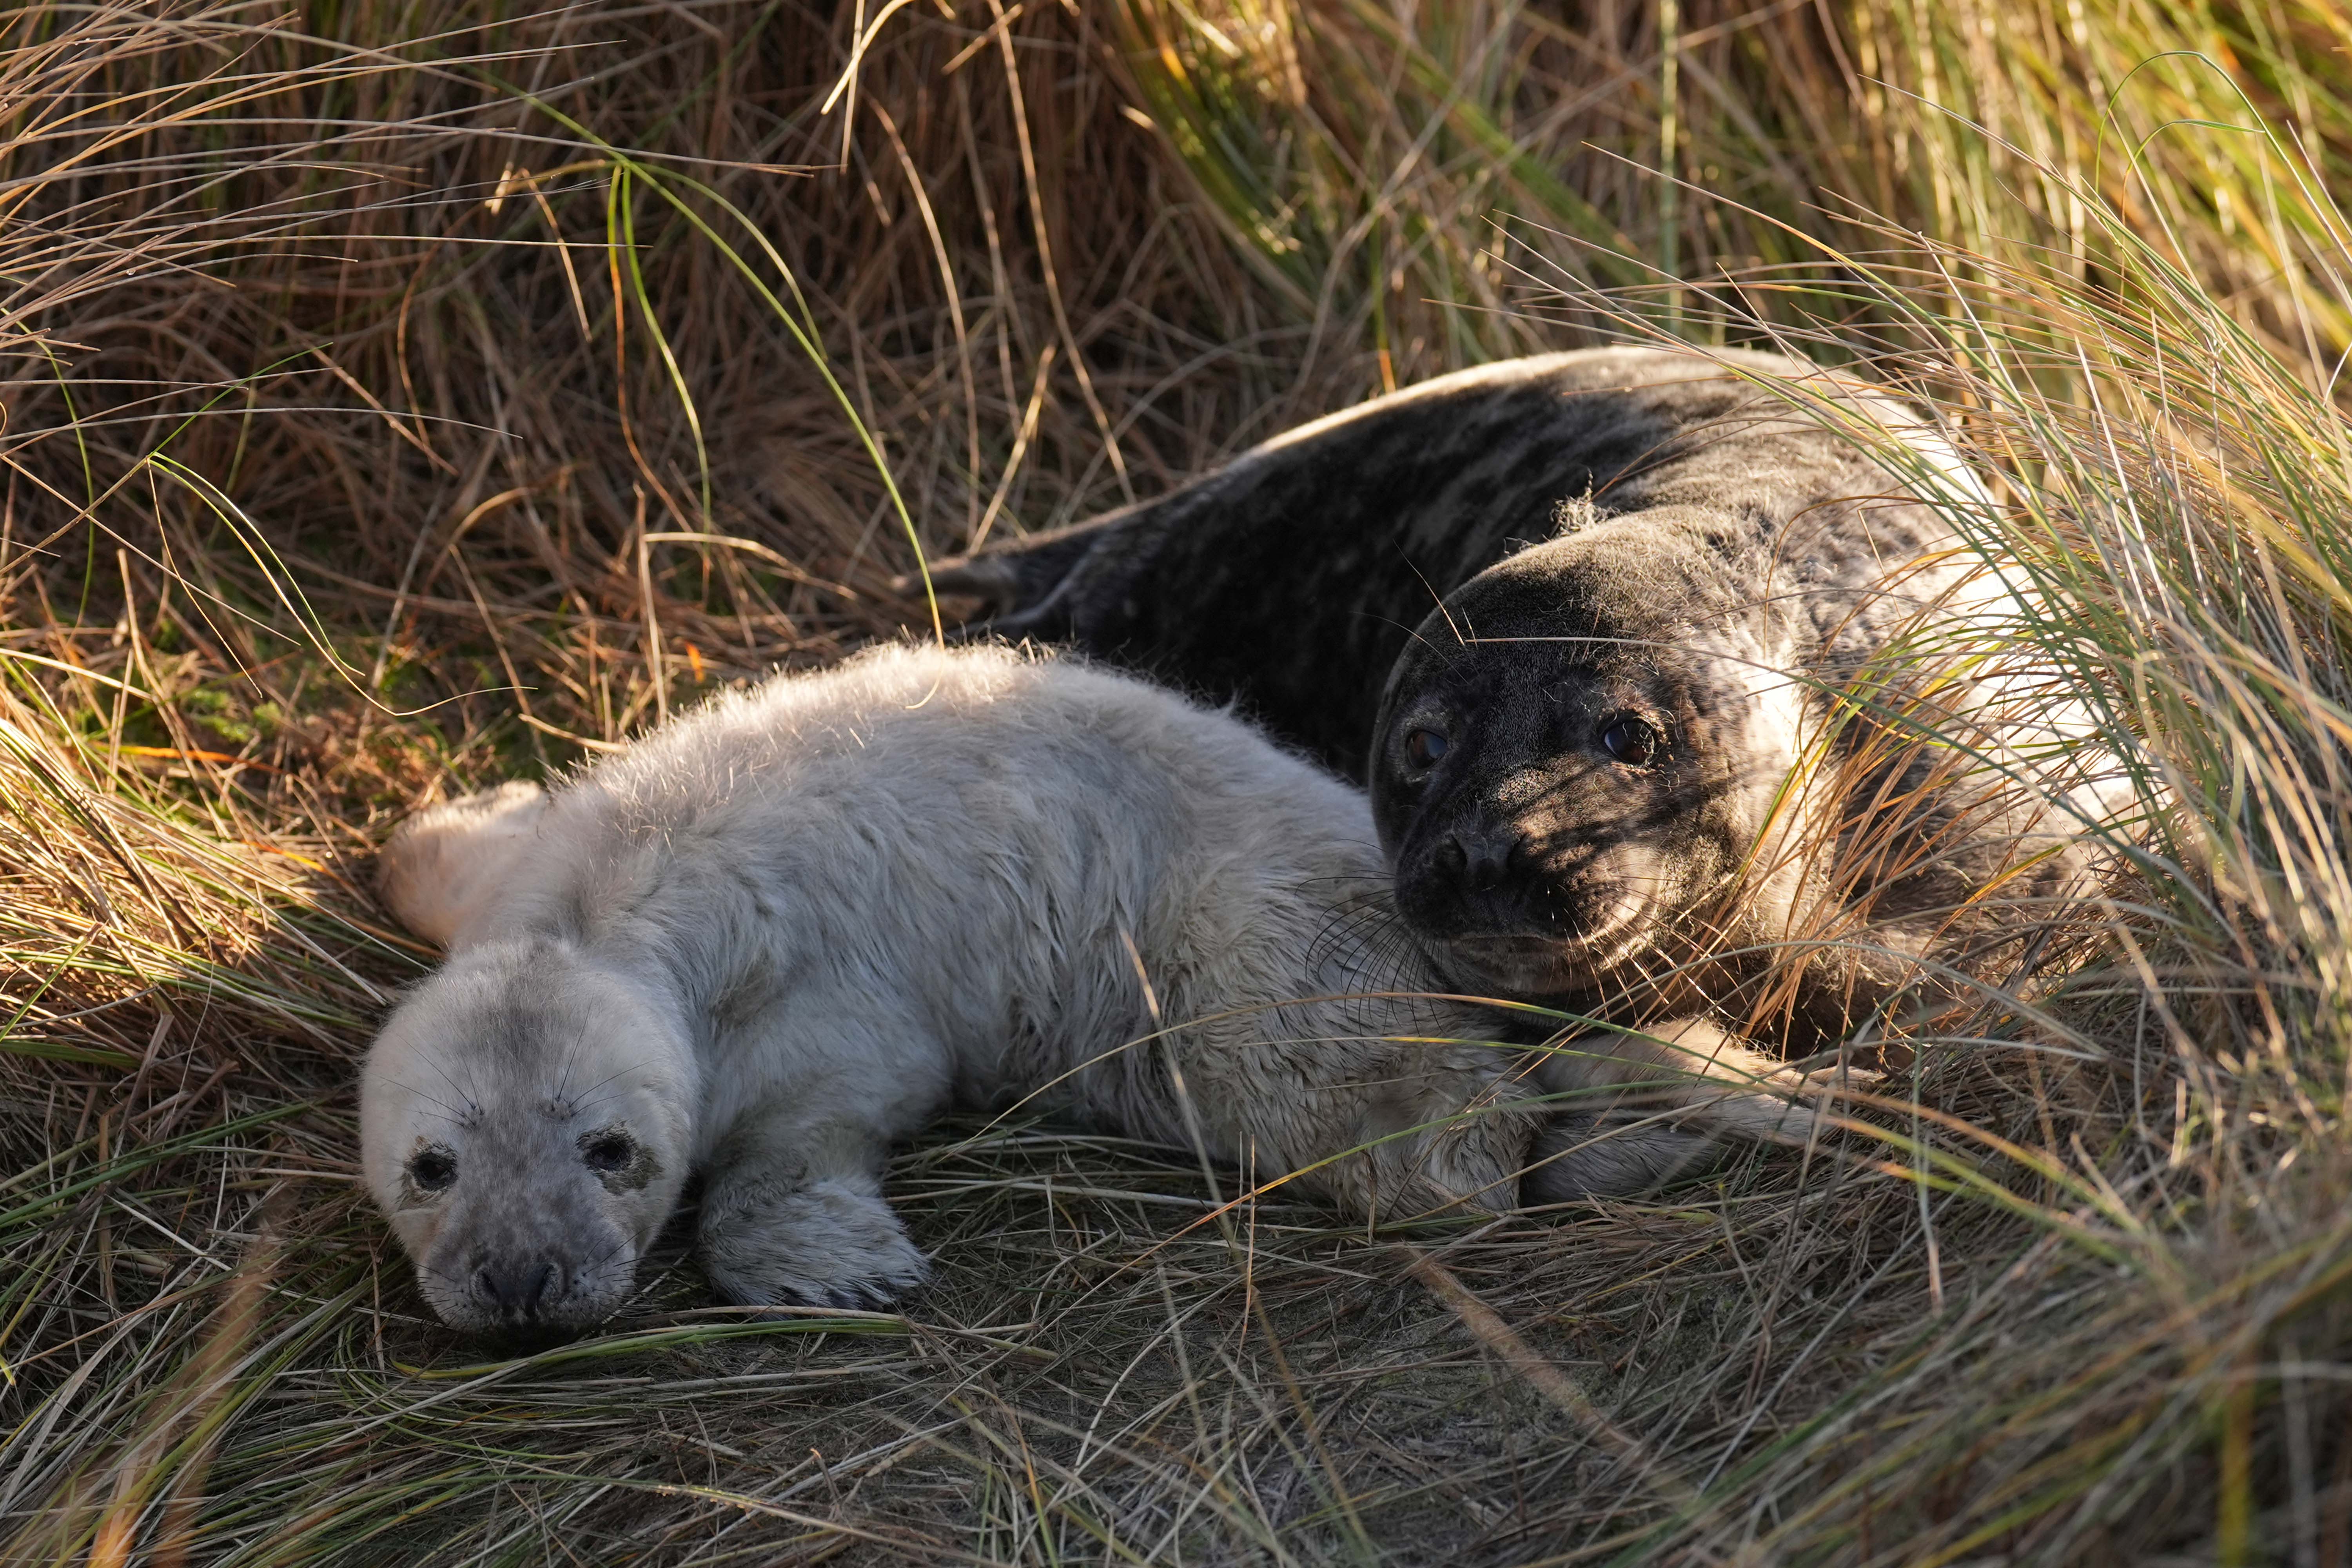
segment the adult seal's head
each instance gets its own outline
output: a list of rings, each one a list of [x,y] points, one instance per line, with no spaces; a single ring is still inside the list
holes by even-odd
[[[1643,976],[1654,984],[1727,935],[1726,893],[1740,882],[1795,760],[1802,705],[1767,616],[1702,519],[1651,515],[1590,526],[1497,564],[1456,593],[1425,622],[1393,671],[1375,737],[1370,783],[1402,916],[1461,984],[1506,994],[1552,997],[1611,992]],[[1746,900],[1775,892],[1743,885]]]
[[[1457,987],[1634,1016],[1717,1011],[1793,1047],[1830,1045],[1883,1007],[1937,1008],[1966,996],[1969,975],[2020,960],[2080,888],[2079,826],[2110,808],[2084,722],[2034,667],[1967,666],[1966,654],[1993,648],[2016,604],[2006,580],[1929,550],[1936,517],[1917,502],[1853,500],[1763,531],[1741,507],[1678,500],[1606,519],[1584,505],[1561,536],[1498,563],[1455,591],[1423,624],[1393,670],[1372,742],[1370,793],[1402,916]],[[1890,569],[1868,558],[1870,542],[1893,536],[1905,547]]]
[[[562,942],[537,940],[487,942],[466,951],[411,993],[393,1014],[366,1061],[361,1091],[364,1177],[413,1260],[425,1298],[445,1322],[472,1331],[584,1329],[610,1316],[630,1291],[636,1262],[675,1205],[692,1157],[692,1063],[677,1025],[612,973],[578,963]]]

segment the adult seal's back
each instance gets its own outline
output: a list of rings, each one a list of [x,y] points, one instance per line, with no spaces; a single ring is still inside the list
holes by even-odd
[[[1287,432],[1165,497],[937,568],[940,591],[981,598],[990,632],[1074,645],[1207,698],[1236,698],[1265,724],[1349,774],[1361,776],[1391,667],[1441,598],[1520,548],[1553,539],[1568,524],[1692,503],[1735,512],[1748,537],[1771,539],[1827,500],[1884,495],[1885,473],[1849,443],[1788,413],[1748,377],[1813,378],[1825,395],[1879,419],[1917,426],[1919,416],[1887,398],[1829,384],[1816,368],[1781,356],[1730,351],[1706,357],[1653,350],[1604,349],[1517,359],[1443,377]],[[1784,587],[1860,584],[1882,564],[1940,546],[1946,531],[1927,507],[1874,508],[1864,530],[1850,500],[1834,525],[1809,531],[1834,553],[1786,562]]]
[[[1906,404],[1800,361],[1758,353],[1605,350],[1525,359],[1449,376],[1287,433],[1166,498],[941,568],[940,587],[983,598],[992,632],[1071,643],[1203,696],[1234,699],[1275,732],[1369,780],[1404,917],[1461,985],[1606,1011],[1714,1004],[1798,1042],[1840,1034],[1916,972],[1916,958],[1983,914],[1985,888],[2040,898],[2058,871],[2044,823],[1985,778],[1955,790],[1947,758],[1833,725],[1829,687],[1924,617],[1981,615],[2008,594],[1959,548],[1946,517],[1912,495],[1841,421],[1890,436],[1955,494],[1970,482],[1931,424]],[[1857,801],[1866,830],[1902,843],[1890,853],[1853,855]],[[1772,960],[1796,944],[1821,956],[1793,970]],[[1847,915],[1865,903],[1874,924],[1859,942]],[[1835,798],[1791,782],[1836,773]],[[1827,416],[1791,414],[1792,384]]]

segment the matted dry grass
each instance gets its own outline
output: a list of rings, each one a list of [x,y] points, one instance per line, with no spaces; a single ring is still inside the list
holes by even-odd
[[[2343,16],[2299,0],[2183,15],[2137,7],[1682,5],[1636,7],[946,4],[824,14],[755,0],[485,14],[373,5],[26,6],[0,20],[1,404],[0,949],[10,1025],[0,1058],[0,1555],[12,1562],[1569,1561],[2342,1561],[2352,1547],[2344,1095],[2352,447],[2326,384],[2347,329],[2342,221],[2294,173],[2344,169]],[[353,1179],[351,1067],[383,998],[428,960],[364,896],[366,847],[417,800],[593,753],[717,685],[929,620],[887,584],[916,559],[1146,496],[1295,421],[1465,362],[1631,330],[1750,340],[1776,328],[1815,353],[1869,356],[1956,414],[2010,488],[1976,526],[2041,575],[2061,614],[2023,628],[2144,768],[2147,816],[2116,832],[2135,867],[2032,1009],[1997,997],[1917,1051],[1917,1074],[1815,1152],[1749,1156],[1654,1201],[1368,1237],[1272,1200],[1224,1211],[1189,1157],[1027,1125],[950,1127],[899,1160],[892,1188],[941,1274],[907,1314],[733,1322],[676,1256],[607,1332],[519,1362],[487,1362],[431,1321]],[[2176,129],[2182,117],[2255,126],[2259,110],[2302,140]]]

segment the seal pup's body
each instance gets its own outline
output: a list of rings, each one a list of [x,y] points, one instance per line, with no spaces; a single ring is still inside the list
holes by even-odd
[[[941,587],[982,597],[993,629],[1052,637],[1210,697],[1234,697],[1270,729],[1370,782],[1402,917],[1457,987],[1636,1018],[1709,1008],[1797,1049],[1835,1041],[1919,973],[1931,948],[1946,971],[1988,926],[2014,931],[2020,906],[2054,898],[2079,869],[2052,844],[2081,825],[2013,782],[2017,750],[1990,731],[1986,682],[1943,680],[1929,723],[1960,730],[1994,765],[1953,777],[1951,745],[1922,748],[1839,707],[1839,687],[1921,625],[1971,628],[1980,654],[2015,603],[1936,507],[1904,492],[1910,479],[1967,506],[1981,494],[1930,421],[1887,395],[1781,355],[1614,349],[1526,358],[1447,376],[1288,433],[1164,499],[940,569]],[[1811,398],[1824,418],[1798,417],[1765,380]],[[1870,438],[1909,453],[1909,475],[1891,474]]]
[[[1671,1079],[1663,1097],[1717,1126],[1769,1131],[1780,1105],[1726,1086],[1765,1069],[1717,1040],[1622,1041],[1528,1061],[1492,1040],[1502,1020],[1463,1005],[1416,997],[1431,978],[1379,939],[1382,868],[1363,796],[1226,716],[1122,676],[1002,648],[892,649],[717,700],[545,795],[518,785],[423,814],[387,847],[383,882],[404,921],[447,942],[449,963],[401,1003],[370,1055],[362,1087],[363,1166],[440,1315],[457,1326],[583,1325],[610,1314],[691,1171],[708,1173],[699,1232],[709,1275],[729,1300],[878,1303],[921,1280],[926,1265],[878,1191],[885,1152],[950,1105],[1034,1104],[1298,1184],[1365,1215],[1510,1206],[1541,1134],[1537,1197],[1645,1185],[1689,1154],[1694,1137],[1654,1123],[1570,1139],[1532,1097]],[[1582,1103],[1563,1119],[1588,1131],[1606,1107]]]

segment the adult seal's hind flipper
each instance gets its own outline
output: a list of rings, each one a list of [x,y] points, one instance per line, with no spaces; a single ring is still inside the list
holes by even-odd
[[[1060,641],[1068,636],[1064,590],[1088,555],[1143,508],[1129,508],[1065,529],[938,563],[929,573],[929,586],[940,595],[975,598],[982,606],[973,626],[1001,636]],[[899,593],[920,595],[925,583],[921,575],[908,573],[895,579],[892,585]]]
[[[1813,366],[1773,355],[1606,348],[1513,360],[1443,377],[1289,431],[1168,495],[1052,534],[998,545],[933,569],[939,591],[981,598],[986,617],[973,629],[1066,644],[1213,700],[1235,700],[1281,737],[1360,777],[1384,681],[1398,655],[1439,599],[1520,545],[1550,539],[1586,498],[1604,513],[1641,504],[1641,493],[1696,464],[1761,474],[1791,439],[1816,446],[1835,438],[1798,426],[1737,371],[1784,377],[1813,374]]]

